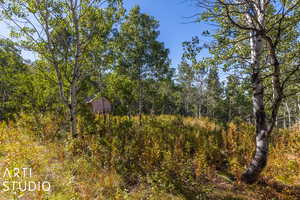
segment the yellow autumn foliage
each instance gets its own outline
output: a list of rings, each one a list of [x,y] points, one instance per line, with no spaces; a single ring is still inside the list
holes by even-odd
[[[251,191],[262,190],[255,199],[266,199],[270,197],[277,199],[298,199],[297,195],[288,191],[281,194],[271,192],[258,186],[244,186],[237,180],[251,159],[254,149],[254,127],[246,123],[232,123],[222,126],[206,118],[185,118],[178,116],[143,116],[141,123],[138,117],[116,116],[98,116],[88,120],[80,117],[78,126],[79,137],[75,139],[70,139],[66,130],[67,125],[60,119],[50,115],[37,118],[32,116],[23,115],[16,122],[0,123],[0,172],[3,173],[7,169],[22,168],[26,167],[32,169],[32,177],[2,177],[2,181],[30,181],[39,182],[48,181],[51,185],[51,191],[39,191],[27,192],[15,191],[1,192],[0,200],[14,199],[35,200],[67,200],[76,199],[89,200],[130,199],[134,200],[143,199],[163,200],[204,199],[225,199],[230,196],[239,199],[247,199],[244,195],[237,198],[238,194],[225,192],[228,188],[221,191],[222,185],[245,191],[250,197]],[[300,141],[299,128],[295,126],[289,130],[276,130],[271,137],[269,164],[262,174],[262,180],[272,181],[288,185],[298,185],[300,178]]]

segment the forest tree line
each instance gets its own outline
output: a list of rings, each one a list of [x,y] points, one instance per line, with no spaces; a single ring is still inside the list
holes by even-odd
[[[159,22],[144,12],[143,14],[138,6],[127,12],[122,8],[108,7],[104,10],[95,8],[91,11],[99,14],[98,19],[91,15],[83,23],[92,27],[85,27],[85,33],[90,32],[94,39],[83,38],[89,42],[80,61],[84,66],[81,70],[80,80],[77,84],[78,90],[78,110],[85,110],[85,98],[95,95],[107,97],[112,102],[114,115],[161,114],[175,114],[187,116],[214,118],[221,122],[227,122],[236,119],[253,122],[252,105],[252,93],[249,79],[242,77],[240,73],[232,70],[229,74],[213,62],[209,63],[197,55],[205,48],[205,41],[200,41],[199,37],[195,37],[181,45],[184,50],[179,66],[173,66],[169,56],[169,50],[158,40],[159,32]],[[63,114],[68,107],[64,107],[60,95],[59,82],[61,82],[67,97],[71,86],[72,68],[72,62],[74,62],[74,38],[71,26],[67,26],[66,21],[55,16],[49,33],[52,38],[48,45],[53,45],[53,50],[47,49],[39,49],[35,52],[43,51],[36,60],[31,61],[21,56],[21,49],[34,50],[32,45],[39,45],[39,48],[46,48],[43,43],[44,39],[29,37],[33,30],[23,28],[20,32],[12,31],[11,38],[1,38],[1,93],[0,116],[1,120],[13,119],[20,112],[36,113],[53,112],[57,114]],[[300,108],[300,94],[286,99],[280,108],[277,123],[278,127],[288,127],[299,120]],[[61,80],[57,80],[55,67],[51,68],[51,62],[57,62],[58,67],[61,71]],[[58,14],[62,15],[62,10],[57,10]],[[87,34],[81,37],[92,37]],[[23,41],[27,36],[28,42]],[[203,32],[204,36],[210,33]],[[49,54],[45,58],[44,54]],[[54,60],[48,56],[53,56]],[[294,89],[300,86],[296,85]]]

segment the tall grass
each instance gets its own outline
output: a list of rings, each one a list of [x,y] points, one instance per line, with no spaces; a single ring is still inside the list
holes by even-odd
[[[87,199],[163,199],[214,199],[215,192],[218,181],[233,185],[239,185],[238,178],[249,162],[252,156],[254,148],[254,127],[244,122],[230,123],[223,127],[205,118],[198,119],[175,116],[143,116],[141,124],[138,117],[115,116],[80,118],[78,127],[79,137],[75,139],[69,139],[63,120],[50,115],[42,117],[38,120],[28,115],[23,115],[16,123],[0,124],[0,165],[2,169],[18,167],[32,167],[34,174],[33,180],[48,180],[51,184],[52,188],[51,192],[5,192],[0,199],[49,199],[54,200]],[[300,138],[299,129],[295,128],[290,130],[276,130],[271,138],[269,163],[261,178],[286,184],[298,184],[300,179],[299,166]]]

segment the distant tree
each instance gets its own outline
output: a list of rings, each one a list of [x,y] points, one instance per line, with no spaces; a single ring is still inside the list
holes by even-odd
[[[8,40],[1,39],[0,42],[0,120],[6,120],[14,118],[14,115],[21,111],[24,107],[23,106],[25,94],[23,93],[22,88],[26,81],[26,74],[29,74],[29,71],[20,54],[21,52],[14,44],[14,43]]]
[[[195,83],[195,72],[192,67],[186,62],[182,61],[178,68],[178,79],[177,79],[179,83],[182,88],[181,100],[183,108],[182,114],[186,115],[190,115],[195,112],[194,106],[196,105],[196,99],[197,101],[196,93],[196,89],[194,85]]]
[[[214,118],[221,120],[222,120],[224,111],[223,113],[224,108],[222,108],[223,98],[223,86],[221,82],[219,77],[218,68],[214,66],[210,67],[206,81],[207,83],[206,93],[207,109],[207,113],[209,117]]]
[[[205,93],[206,83],[205,78],[206,80],[207,72],[209,67],[208,65],[204,65],[199,61],[201,61],[198,56],[202,49],[200,46],[200,41],[198,37],[193,37],[191,41],[183,42],[183,51],[182,60],[178,68],[178,75],[177,79],[182,89],[182,102],[185,108],[183,109],[185,114],[189,114],[194,113],[195,116],[201,116],[205,114],[206,110],[205,104],[206,102],[206,98]]]
[[[235,74],[232,74],[227,77],[227,82],[225,86],[225,92],[224,109],[227,114],[226,119],[227,122],[231,121],[236,118],[239,118],[245,121],[252,122],[253,114],[252,116],[251,109],[251,93],[252,92],[247,89],[247,82],[239,77],[239,76]]]
[[[102,94],[106,96],[111,100],[113,105],[114,105],[113,113],[119,115],[132,115],[132,108],[133,108],[136,97],[133,93],[134,90],[136,86],[135,81],[129,78],[128,76],[119,74],[115,72],[109,74],[105,77],[104,81],[106,85],[105,89]]]
[[[144,92],[147,88],[146,80],[158,81],[170,78],[172,76],[170,68],[170,61],[168,57],[169,50],[165,48],[163,43],[158,41],[159,31],[158,32],[159,23],[152,17],[146,14],[142,13],[137,5],[128,14],[125,18],[125,20],[121,25],[117,40],[118,46],[118,57],[116,65],[116,70],[119,74],[128,76],[129,77],[136,82],[135,92],[137,95],[137,102],[138,114],[141,115],[144,109],[145,96]]]

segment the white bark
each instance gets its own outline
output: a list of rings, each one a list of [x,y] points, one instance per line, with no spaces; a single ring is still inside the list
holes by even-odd
[[[253,103],[253,110],[255,118],[256,130],[256,148],[255,155],[250,164],[247,170],[242,176],[242,180],[247,183],[253,183],[257,178],[260,173],[266,165],[268,152],[268,128],[266,118],[264,102],[264,92],[263,81],[261,77],[261,56],[263,52],[264,43],[262,35],[257,31],[251,31],[250,36],[251,62],[252,71]],[[259,0],[255,2],[260,6],[252,6],[255,8],[257,23],[250,14],[247,14],[248,26],[251,26],[256,29],[260,29],[260,27],[264,26],[264,0],[259,1]]]
[[[300,114],[300,94],[297,95],[297,101],[298,111]]]
[[[285,106],[287,111],[288,117],[288,123],[287,127],[290,127],[292,122],[291,121],[291,112],[287,102],[285,102]]]

